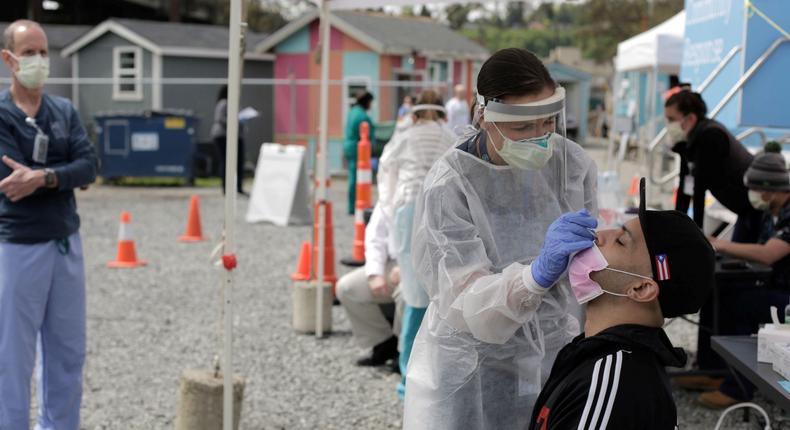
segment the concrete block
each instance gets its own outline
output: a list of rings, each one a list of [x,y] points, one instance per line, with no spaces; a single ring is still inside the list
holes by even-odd
[[[293,317],[292,321],[294,330],[299,333],[315,333],[316,325],[316,285],[312,282],[295,282],[292,287]],[[323,310],[322,321],[323,332],[327,333],[331,332],[332,326],[332,303],[333,299],[330,284],[323,284]]]
[[[223,376],[221,372],[216,378],[213,371],[206,369],[191,369],[184,372],[181,379],[179,406],[176,422],[175,430],[221,430],[223,426]],[[241,412],[245,382],[240,375],[234,375],[233,382],[234,414],[234,430],[238,430]]]

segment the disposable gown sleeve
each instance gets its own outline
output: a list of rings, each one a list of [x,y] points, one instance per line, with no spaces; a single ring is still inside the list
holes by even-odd
[[[487,343],[503,344],[514,335],[517,329],[533,317],[546,291],[533,280],[528,265],[513,263],[497,274],[486,252],[484,243],[472,218],[466,197],[455,185],[441,185],[427,188],[418,200],[412,238],[413,264],[440,317],[458,330],[470,333],[474,338]]]
[[[370,219],[365,231],[365,264],[364,268],[366,276],[381,275],[382,277],[385,273],[386,264],[389,258],[387,247],[389,233],[388,222],[381,206],[377,204],[374,208]]]
[[[390,141],[384,147],[379,163],[379,168],[377,176],[378,194],[378,200],[377,205],[381,205],[387,212],[392,212],[391,206],[397,183],[397,178],[399,166],[397,159],[401,139],[397,131]]]

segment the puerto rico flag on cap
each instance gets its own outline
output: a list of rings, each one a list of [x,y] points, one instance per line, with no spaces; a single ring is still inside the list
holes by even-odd
[[[658,279],[659,281],[670,280],[670,273],[668,265],[668,259],[666,254],[658,254],[655,258]]]

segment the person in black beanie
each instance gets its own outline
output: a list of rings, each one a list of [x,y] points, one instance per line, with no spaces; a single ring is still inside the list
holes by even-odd
[[[684,367],[687,358],[683,349],[673,347],[662,327],[665,319],[697,312],[713,288],[715,259],[713,249],[695,223],[684,214],[677,211],[648,211],[645,207],[644,180],[642,178],[639,217],[627,222],[620,230],[597,231],[596,246],[575,255],[568,268],[572,290],[578,302],[588,304],[584,332],[558,353],[549,377],[537,399],[529,428],[533,430],[592,428],[626,430],[677,429],[677,413],[665,367]]]
[[[744,183],[749,191],[749,199],[752,205],[764,214],[758,244],[748,244],[710,238],[711,244],[719,253],[755,262],[772,267],[771,285],[744,289],[733,289],[733,293],[721,295],[720,310],[732,324],[729,332],[720,334],[747,335],[756,333],[760,324],[771,322],[769,310],[772,305],[782,309],[790,302],[790,176],[779,143],[770,142],[766,145],[765,152],[755,157],[744,177]],[[746,379],[736,374],[726,377],[718,389],[701,394],[698,399],[701,404],[712,408],[721,409],[741,401],[752,399],[754,388]]]

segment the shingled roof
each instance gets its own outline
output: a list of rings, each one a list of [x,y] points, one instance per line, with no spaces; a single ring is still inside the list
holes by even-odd
[[[189,52],[202,53],[212,53],[212,56],[226,55],[229,41],[228,37],[229,31],[227,26],[221,26],[205,24],[180,23],[131,19],[112,18],[103,22],[68,45],[63,51],[63,55],[67,56],[83,48],[102,35],[108,32],[114,33],[152,51],[167,55],[178,52],[182,55]],[[255,46],[267,38],[266,34],[247,31],[246,53],[251,54]]]
[[[227,50],[229,29],[225,26],[190,23],[180,23],[127,19],[114,19],[114,21],[147,38],[159,46],[219,49]],[[251,51],[253,47],[269,36],[266,34],[247,31],[247,51]]]
[[[486,58],[489,54],[486,49],[462,35],[435,21],[419,17],[404,17],[381,14],[352,11],[338,11],[332,13],[331,22],[333,26],[375,51],[380,53],[405,55],[414,51],[430,55],[446,55],[456,57]],[[267,52],[272,50],[275,46],[318,18],[318,12],[312,11],[293,21],[267,38],[255,48],[257,52]]]

